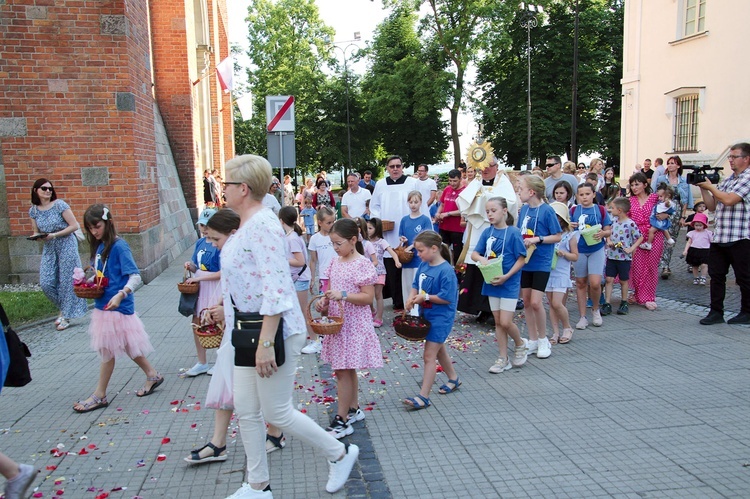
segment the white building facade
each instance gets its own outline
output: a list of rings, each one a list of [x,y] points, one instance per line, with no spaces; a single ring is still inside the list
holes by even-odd
[[[750,31],[747,26],[750,15],[750,0],[625,0],[625,13],[622,92],[621,159],[621,183],[625,185],[636,164],[649,159],[679,155],[685,165],[699,165],[708,164],[728,169],[728,146],[739,141],[750,141]]]

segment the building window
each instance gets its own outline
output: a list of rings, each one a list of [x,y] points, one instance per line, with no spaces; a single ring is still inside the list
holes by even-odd
[[[699,106],[699,94],[689,94],[675,98],[675,114],[674,145],[673,150],[676,152],[692,152],[697,151],[698,118]]]
[[[705,31],[705,18],[706,0],[685,0],[685,11],[684,36],[688,36]]]

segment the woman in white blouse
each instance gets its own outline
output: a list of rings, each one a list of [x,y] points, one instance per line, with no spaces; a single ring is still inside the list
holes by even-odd
[[[318,448],[329,461],[330,470],[326,490],[332,493],[343,487],[358,456],[359,450],[355,444],[346,445],[338,441],[315,422],[292,406],[293,385],[300,352],[306,341],[306,325],[297,297],[284,251],[284,232],[276,215],[261,203],[272,182],[271,166],[264,157],[244,154],[226,163],[225,195],[227,206],[240,214],[241,227],[225,244],[221,253],[223,299],[227,329],[233,330],[235,311],[261,313],[264,317],[254,367],[234,366],[234,391],[235,411],[238,415],[247,459],[247,481],[231,498],[272,498],[266,454],[266,421],[282,431]],[[282,366],[276,366],[273,344],[279,320],[283,320],[283,334],[286,359]]]

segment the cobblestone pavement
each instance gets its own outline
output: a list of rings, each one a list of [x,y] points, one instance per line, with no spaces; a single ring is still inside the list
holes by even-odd
[[[630,497],[747,497],[750,486],[750,387],[750,326],[698,326],[709,290],[691,284],[675,256],[672,278],[659,284],[659,310],[652,312],[633,305],[629,315],[604,317],[604,326],[576,332],[571,344],[554,346],[550,359],[530,358],[525,366],[496,376],[486,371],[498,356],[493,330],[461,315],[448,345],[463,384],[454,394],[439,395],[436,388],[447,380],[440,373],[427,410],[407,412],[400,401],[417,393],[423,367],[421,345],[400,340],[387,325],[379,331],[386,367],[360,374],[360,402],[367,416],[348,440],[361,446],[360,460],[345,488],[333,497]],[[159,277],[136,293],[136,308],[146,325],[157,351],[148,357],[168,380],[151,396],[137,399],[133,392],[143,384],[143,375],[131,361],[118,361],[110,387],[108,408],[83,415],[72,412],[71,403],[90,394],[96,382],[99,361],[88,346],[87,317],[60,334],[50,323],[38,324],[19,332],[34,354],[31,360],[33,382],[25,388],[6,388],[0,396],[0,450],[19,461],[31,463],[42,471],[34,483],[36,497],[107,497],[223,498],[234,492],[243,480],[245,460],[236,422],[229,427],[228,461],[190,468],[181,460],[194,448],[204,445],[212,433],[213,411],[200,408],[210,378],[179,378],[180,370],[193,366],[195,355],[188,320],[177,314],[177,283],[186,254]],[[288,434],[287,448],[269,455],[272,485],[276,498],[326,498],[327,462],[313,449]],[[306,355],[299,366],[295,403],[321,425],[327,425],[335,406],[335,385],[327,366],[319,366],[315,355]],[[727,301],[729,305],[739,292],[732,287]],[[523,330],[521,313],[516,318]]]

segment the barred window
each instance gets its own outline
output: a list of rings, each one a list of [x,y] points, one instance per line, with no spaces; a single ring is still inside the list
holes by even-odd
[[[705,24],[706,0],[685,0],[685,13],[684,36],[688,36],[705,31]]]
[[[690,94],[675,98],[674,146],[673,150],[676,152],[688,152],[697,151],[697,145],[699,98],[699,94]]]

